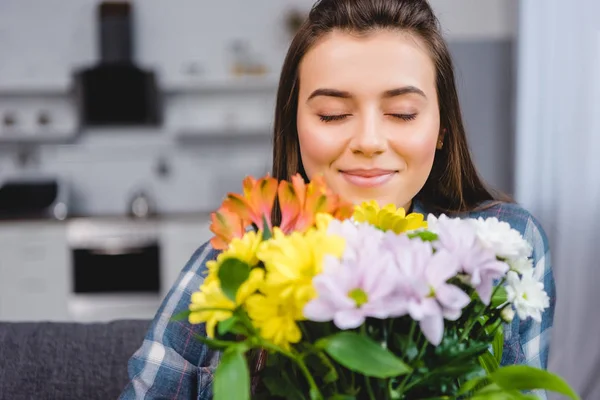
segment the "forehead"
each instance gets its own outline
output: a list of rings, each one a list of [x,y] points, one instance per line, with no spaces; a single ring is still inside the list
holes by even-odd
[[[377,30],[367,34],[356,34],[335,30],[321,37],[317,42],[305,55],[299,67],[300,81],[300,89],[316,86],[330,86],[342,89],[359,92],[363,89],[387,90],[392,86],[412,85],[425,90],[435,90],[435,68],[425,43],[420,37],[399,31]]]

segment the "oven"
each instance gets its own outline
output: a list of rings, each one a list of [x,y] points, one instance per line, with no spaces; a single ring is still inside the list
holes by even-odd
[[[67,238],[70,250],[71,262],[71,288],[68,307],[71,319],[78,322],[107,321],[118,319],[148,319],[153,317],[159,307],[161,299],[161,251],[159,230],[157,221],[140,219],[110,218],[71,219],[67,224]]]

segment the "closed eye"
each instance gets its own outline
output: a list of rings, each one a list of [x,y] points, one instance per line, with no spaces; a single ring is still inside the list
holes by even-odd
[[[352,114],[342,114],[338,115],[319,115],[321,121],[325,122],[329,122],[342,120],[351,115]]]
[[[413,114],[386,114],[396,118],[405,121],[410,121],[414,120],[417,116],[417,114],[415,113]]]

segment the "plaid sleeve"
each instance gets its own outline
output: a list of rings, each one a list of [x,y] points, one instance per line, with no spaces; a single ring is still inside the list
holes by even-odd
[[[192,399],[210,399],[212,376],[218,360],[218,354],[210,350],[194,338],[194,334],[206,335],[204,325],[192,325],[185,321],[171,321],[172,317],[188,308],[192,292],[197,291],[204,278],[203,273],[206,261],[216,258],[217,252],[207,243],[200,247],[193,255],[180,274],[176,282],[165,298],[152,322],[141,346],[129,360],[128,369],[130,380],[120,397],[121,400],[140,399],[177,399],[181,398]]]
[[[519,333],[520,343],[524,354],[525,364],[538,368],[547,369],[556,300],[556,288],[551,263],[551,257],[547,238],[544,231],[538,221],[531,217],[528,220],[524,236],[531,244],[533,248],[534,276],[543,283],[544,289],[547,293],[550,299],[550,306],[543,312],[541,322],[537,322],[530,318],[519,323]],[[534,393],[542,399],[546,399],[548,395],[540,390]]]
[[[498,208],[495,216],[511,224],[514,229],[518,230],[531,245],[533,249],[534,276],[544,284],[544,288],[550,299],[550,305],[542,314],[541,323],[532,319],[522,320],[516,314],[512,323],[505,328],[505,341],[502,361],[501,365],[522,364],[542,369],[547,369],[556,298],[555,283],[552,270],[550,251],[547,237],[540,223],[528,212],[516,204],[505,204]],[[546,391],[534,391],[533,393],[543,400],[547,399]]]

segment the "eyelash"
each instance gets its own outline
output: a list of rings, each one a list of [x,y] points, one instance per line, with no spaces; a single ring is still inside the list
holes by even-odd
[[[325,122],[329,122],[338,121],[343,119],[351,115],[349,114],[342,114],[340,115],[319,115],[321,121]],[[402,120],[405,121],[411,121],[415,119],[417,115],[416,113],[414,114],[386,114]]]

